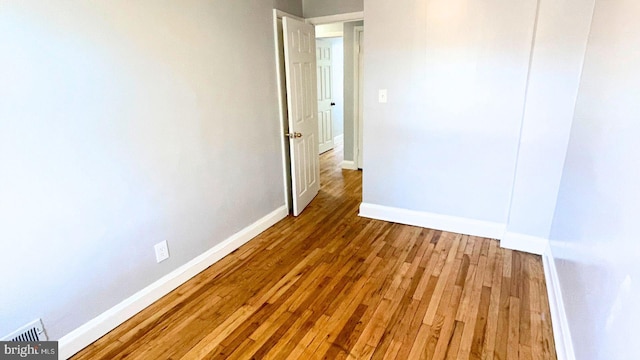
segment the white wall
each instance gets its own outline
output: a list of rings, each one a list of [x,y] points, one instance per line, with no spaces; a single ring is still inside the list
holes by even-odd
[[[216,2],[197,0],[173,2],[115,0],[106,2],[67,1],[58,2],[6,0],[0,12],[0,212],[0,273],[4,274],[0,302],[0,336],[40,316],[52,339],[57,339],[284,204],[279,122],[278,117],[271,2],[250,1]],[[168,239],[171,259],[156,265],[153,244]]]
[[[638,222],[640,214],[640,154],[638,146],[640,135],[640,44],[640,2],[633,0],[597,0],[565,165],[551,234],[553,251],[560,280],[577,359],[636,359],[640,351],[639,309],[640,281]]]
[[[584,56],[593,10],[594,0],[542,0],[540,5],[528,85],[526,106],[523,121],[512,201],[505,240],[513,240],[517,242],[521,235],[547,239],[549,235],[572,122]]]
[[[302,0],[304,17],[307,18],[331,15],[363,11],[363,4],[364,0]]]
[[[371,204],[499,224],[506,223],[513,179],[536,10],[536,0],[508,1],[433,0],[401,1],[368,0],[365,4],[367,26],[365,39],[364,146],[363,202]],[[388,89],[388,104],[378,104],[378,89]]]

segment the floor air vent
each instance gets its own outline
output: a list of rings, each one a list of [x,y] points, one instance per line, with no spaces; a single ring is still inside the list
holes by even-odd
[[[3,341],[18,341],[25,342],[46,341],[48,340],[41,319],[37,319],[8,335],[0,340]]]

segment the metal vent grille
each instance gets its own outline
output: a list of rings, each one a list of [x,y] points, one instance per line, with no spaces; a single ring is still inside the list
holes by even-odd
[[[22,342],[41,341],[47,341],[48,339],[44,330],[44,327],[41,319],[37,319],[17,330],[1,339],[0,340],[5,341],[18,341]]]
[[[32,342],[44,340],[39,338],[39,334],[35,328],[32,328],[15,337],[9,340],[10,341]]]

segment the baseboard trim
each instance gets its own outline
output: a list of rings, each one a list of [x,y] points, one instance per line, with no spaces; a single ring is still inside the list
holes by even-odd
[[[287,206],[282,206],[228,238],[219,244],[151,284],[115,306],[66,335],[59,340],[59,353],[62,360],[70,357],[150,305],[199,273],[218,261],[282,219],[288,215]]]
[[[548,245],[542,256],[546,283],[551,315],[555,346],[558,360],[575,360],[575,354],[569,328],[566,311],[564,305],[559,279],[557,272],[553,255]]]
[[[360,211],[359,216],[375,219],[428,228],[469,235],[498,239],[503,235],[506,227],[502,224],[471,219],[417,211],[372,204],[363,202],[360,206]]]
[[[500,241],[500,246],[503,248],[525,252],[540,255],[544,254],[549,245],[549,241],[544,238],[521,234],[520,233],[506,232]]]
[[[341,164],[342,169],[351,170],[357,170],[357,167],[354,161],[352,161],[344,160]]]

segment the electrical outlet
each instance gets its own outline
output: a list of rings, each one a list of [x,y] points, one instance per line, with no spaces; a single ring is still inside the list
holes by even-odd
[[[169,258],[169,254],[167,241],[162,241],[154,246],[157,263],[159,263]]]

